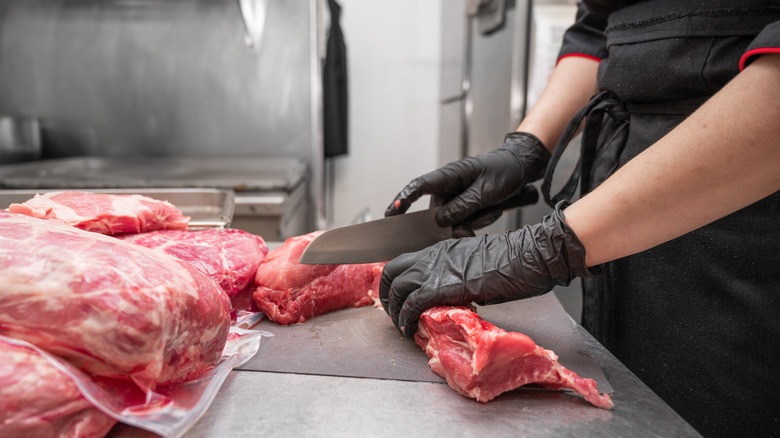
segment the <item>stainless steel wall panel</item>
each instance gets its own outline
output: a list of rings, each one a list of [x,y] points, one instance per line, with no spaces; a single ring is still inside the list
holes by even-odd
[[[247,2],[254,9],[240,8],[241,2],[205,0],[127,1],[87,0],[6,0],[0,8],[0,115],[38,117],[42,123],[44,156],[147,154],[152,155],[292,156],[309,160],[312,153],[312,72],[316,58],[312,56],[311,16],[314,10],[310,1],[262,0]]]
[[[63,157],[142,159],[183,158],[193,160],[244,159],[248,164],[260,160],[286,159],[304,162],[307,188],[288,187],[284,190],[303,193],[300,202],[282,233],[301,233],[321,227],[324,218],[320,51],[319,0],[3,0],[0,5],[0,118],[12,120],[35,119],[40,127],[41,158],[45,161]],[[93,186],[114,187],[113,175],[106,175]],[[202,188],[208,178],[190,181]],[[256,167],[254,175],[262,180],[263,170]],[[30,187],[38,184],[32,176],[27,182]],[[220,176],[230,178],[230,167]]]

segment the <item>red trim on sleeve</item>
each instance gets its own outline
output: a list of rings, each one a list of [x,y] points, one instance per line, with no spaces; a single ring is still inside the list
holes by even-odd
[[[748,59],[755,56],[759,56],[763,54],[780,54],[780,48],[772,47],[767,48],[759,48],[750,50],[745,53],[741,58],[739,64],[739,68],[741,72],[747,65]]]
[[[581,57],[594,60],[600,63],[602,59],[591,55],[579,53],[569,53],[571,54],[566,54],[559,57],[556,61],[556,65],[562,59],[568,57],[576,56],[577,57]]]

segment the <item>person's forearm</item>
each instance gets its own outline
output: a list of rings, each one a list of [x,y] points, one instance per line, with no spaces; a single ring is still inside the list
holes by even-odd
[[[584,245],[587,255],[586,263],[591,266],[643,251],[705,225],[755,202],[780,189],[780,55],[764,55],[755,61],[674,130],[625,165],[600,186],[565,210],[566,221]]]
[[[557,65],[543,93],[516,130],[534,134],[552,152],[563,131],[572,117],[588,102],[589,98],[597,92],[597,72],[599,63],[592,59],[574,56],[561,59]]]

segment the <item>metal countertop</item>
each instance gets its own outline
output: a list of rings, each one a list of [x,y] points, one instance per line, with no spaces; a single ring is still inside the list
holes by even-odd
[[[475,437],[496,436],[573,437],[697,437],[701,436],[580,326],[576,326],[578,331],[592,356],[600,366],[614,389],[612,396],[615,406],[612,410],[599,409],[572,395],[536,389],[523,388],[503,394],[489,403],[482,404],[461,396],[445,384],[436,383],[239,370],[232,371],[212,405],[198,422],[185,434],[184,438],[301,436],[306,437],[419,437],[442,436]],[[157,435],[119,424],[108,436],[112,438],[127,437],[152,437]]]

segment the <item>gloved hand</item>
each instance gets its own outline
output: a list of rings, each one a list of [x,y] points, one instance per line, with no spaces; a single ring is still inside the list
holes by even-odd
[[[576,276],[593,276],[600,268],[588,269],[585,264],[585,250],[578,238],[565,222],[560,202],[552,214],[544,218],[540,223],[502,234],[446,240],[418,252],[404,254],[387,263],[382,273],[380,285],[380,301],[398,329],[408,338],[416,333],[418,320],[422,312],[432,307],[444,305],[450,306],[469,305],[473,302],[481,305],[498,303],[535,296],[548,292],[556,285],[568,285]]]
[[[536,137],[527,133],[516,132],[506,135],[504,144],[498,149],[489,153],[462,159],[413,180],[395,197],[393,202],[386,210],[385,217],[404,213],[416,200],[425,195],[431,195],[431,206],[442,206],[437,213],[437,222],[442,226],[455,226],[466,222],[475,228],[486,225],[497,219],[505,208],[528,204],[529,200],[527,193],[522,192],[526,184],[534,181],[541,177],[551,154]]]

